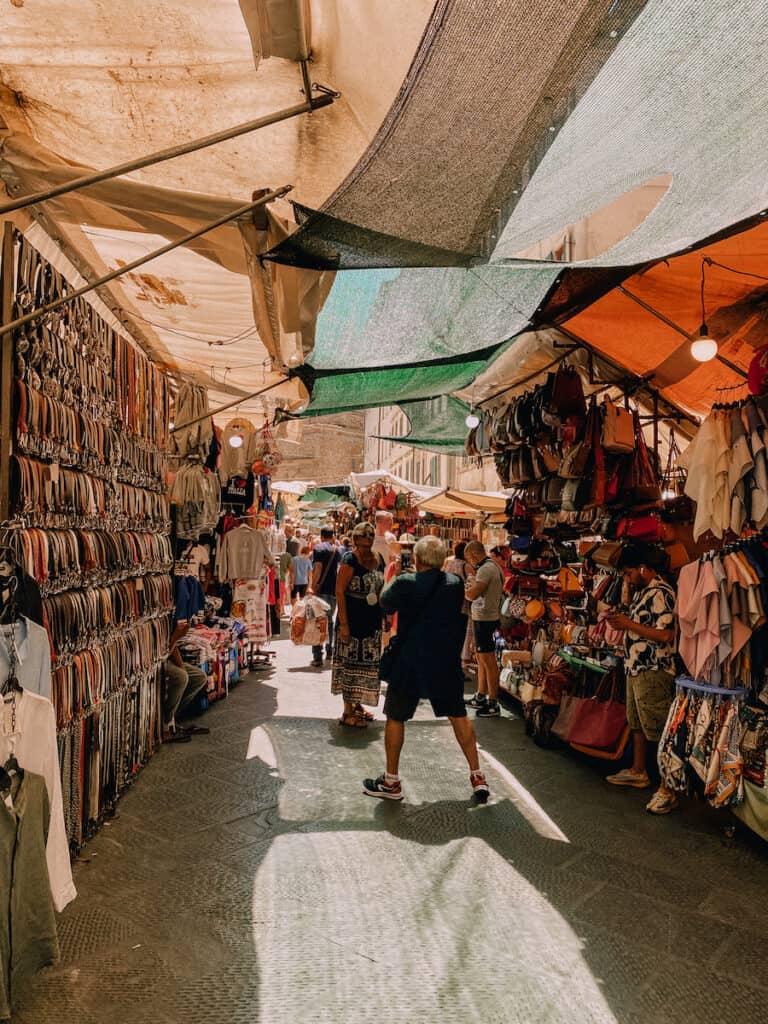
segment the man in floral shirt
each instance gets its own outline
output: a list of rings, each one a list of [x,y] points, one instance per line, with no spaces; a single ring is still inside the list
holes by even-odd
[[[662,551],[649,545],[638,545],[623,551],[620,565],[633,593],[628,615],[614,613],[608,620],[612,627],[625,631],[625,659],[627,720],[633,734],[633,766],[607,778],[614,785],[645,788],[651,785],[646,766],[647,744],[660,741],[673,696],[675,671],[674,624],[675,592],[671,585],[659,576],[659,570],[666,557]],[[678,804],[675,794],[662,785],[648,803],[646,809],[652,814],[667,814]]]

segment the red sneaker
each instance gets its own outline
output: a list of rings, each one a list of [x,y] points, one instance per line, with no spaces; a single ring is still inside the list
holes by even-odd
[[[473,798],[477,804],[486,804],[490,795],[489,787],[485,775],[480,771],[471,773],[470,779],[473,790]]]
[[[375,779],[365,779],[363,783],[363,792],[367,795],[380,798],[399,801],[403,799],[403,795],[400,781],[394,782],[387,782],[383,774]]]

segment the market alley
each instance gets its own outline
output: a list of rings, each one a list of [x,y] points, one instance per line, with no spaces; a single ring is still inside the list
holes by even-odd
[[[761,954],[768,861],[748,832],[729,842],[713,812],[688,803],[683,813],[659,820],[643,813],[644,793],[608,787],[592,760],[536,747],[513,716],[476,722],[493,797],[487,807],[471,807],[466,772],[448,724],[424,713],[409,727],[402,765],[405,799],[401,805],[372,800],[361,793],[361,778],[382,768],[382,726],[344,731],[336,726],[337,700],[329,696],[329,672],[307,666],[307,651],[281,640],[274,672],[250,675],[204,718],[212,733],[180,746],[163,746],[120,802],[117,817],[86,846],[74,870],[79,896],[60,919],[61,963],[42,973],[17,1018],[19,1024],[197,1024],[297,1024],[404,1020],[418,1024],[477,1021],[495,1022],[745,1022],[762,1019],[768,995],[768,972]]]

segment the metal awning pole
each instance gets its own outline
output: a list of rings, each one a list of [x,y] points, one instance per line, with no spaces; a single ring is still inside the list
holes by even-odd
[[[0,205],[0,215],[7,214],[120,176],[216,145],[268,126],[327,106],[333,103],[338,93],[322,91],[319,95],[302,103],[210,135],[159,151],[115,166],[106,170],[82,176],[68,183],[50,188]]]
[[[187,234],[176,240],[105,275],[97,280],[56,299],[0,327],[0,337],[67,304],[73,300],[104,285],[161,256],[168,253],[209,232],[237,218],[245,215],[273,200],[281,197],[292,190],[293,186],[287,185],[269,193],[194,231]]]
[[[190,426],[208,419],[254,398],[262,395],[278,387],[282,384],[287,382],[291,378],[285,377],[274,383],[241,398],[236,399],[214,410],[172,427],[169,432],[173,433]]]

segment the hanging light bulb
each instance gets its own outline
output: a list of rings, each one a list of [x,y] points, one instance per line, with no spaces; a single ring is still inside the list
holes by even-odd
[[[229,442],[230,446],[236,449],[242,447],[244,442],[243,436],[235,434],[229,438]]]
[[[465,420],[465,423],[468,428],[472,429],[476,427],[480,424],[480,419],[474,411],[471,409]]]
[[[702,323],[698,337],[692,341],[690,348],[691,356],[697,361],[702,363],[709,362],[717,356],[718,352],[718,344],[716,340],[709,336],[706,323]]]
[[[705,299],[705,279],[706,267],[713,261],[708,257],[702,257],[700,291],[702,322],[699,331],[699,336],[692,341],[690,348],[691,356],[697,361],[703,363],[711,361],[718,354],[718,344],[716,340],[709,336],[706,320]]]

